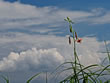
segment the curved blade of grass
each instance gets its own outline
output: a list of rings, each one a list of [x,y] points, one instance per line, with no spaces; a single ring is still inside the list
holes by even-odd
[[[110,74],[110,68],[107,68],[106,71],[108,71]],[[104,67],[102,69],[106,67],[102,65],[99,66]]]
[[[42,73],[38,73],[33,76],[28,80],[27,81],[26,83],[30,83],[30,81],[34,79],[36,77],[40,75]]]
[[[94,76],[94,74],[88,73],[84,71],[84,75],[85,73],[88,77],[89,79],[90,77],[89,81],[91,81],[93,83],[98,83],[96,81],[98,80],[92,76]],[[80,78],[79,80],[83,79],[84,78]]]
[[[59,68],[66,64],[71,63],[69,64],[74,64],[76,63],[74,62],[65,62],[63,63],[56,68],[51,74],[58,70]],[[81,64],[77,63],[75,64],[80,65]],[[82,64],[81,66],[83,66]]]
[[[58,74],[61,74],[63,72],[67,70],[75,69],[75,67],[71,67],[61,70],[60,72],[57,72]],[[56,70],[61,67],[62,65],[65,65],[65,64],[75,64],[75,62],[65,62],[56,68],[55,70]],[[80,65],[79,63],[76,63],[77,65]],[[80,70],[80,69],[77,69],[77,70]],[[70,77],[71,75],[67,77]],[[52,72],[51,74],[54,73]],[[58,75],[56,74],[55,76]],[[83,65],[81,65],[82,67]],[[55,72],[55,71],[54,72]],[[72,74],[73,75],[73,74]],[[58,76],[57,77],[58,77]],[[78,79],[77,80],[78,80]]]
[[[108,65],[103,69],[102,70],[96,78],[97,78],[107,69],[110,65]]]
[[[105,57],[101,64],[103,64],[107,59],[107,57]]]
[[[90,67],[98,66],[98,64],[90,65],[90,66],[88,66],[82,69],[82,70],[78,69],[77,70],[79,70],[79,72],[76,73],[77,76],[81,73],[81,71],[87,70],[86,69],[90,68]],[[66,69],[62,70],[61,74],[63,71],[70,70],[70,69],[75,69],[75,67],[72,66],[72,67],[66,68]],[[67,77],[63,81],[70,79],[71,77],[74,76],[74,74],[72,74]],[[68,62],[71,63],[71,62]],[[89,75],[89,76],[91,76]],[[78,65],[79,65],[79,64]],[[93,74],[92,74],[93,75]],[[91,77],[90,78],[91,78]],[[93,78],[92,79],[93,79]]]
[[[107,53],[109,61],[109,65],[110,63],[110,57],[109,50],[107,46],[106,41],[104,41]]]
[[[110,83],[110,80],[108,80],[103,83]]]
[[[86,67],[79,71],[76,75],[78,75],[82,72],[80,71],[83,71],[91,67],[98,66],[97,64],[93,64],[95,65],[91,65]],[[68,79],[72,77],[70,76],[74,76],[72,75],[69,76],[63,80],[63,81]],[[86,73],[88,76],[94,80],[91,76],[92,75],[88,75],[91,73],[88,74]],[[95,80],[94,83],[96,83]],[[69,67],[69,69],[70,69],[70,68]],[[66,68],[66,70],[67,70],[67,69]],[[85,72],[84,71],[84,73],[85,73]]]
[[[99,71],[100,72],[104,69],[100,69],[94,72],[93,73],[93,74],[98,76],[99,75]],[[106,73],[108,74],[100,74],[100,76],[106,75],[110,75],[110,73]],[[107,69],[104,70],[109,71]]]
[[[0,76],[7,82],[5,83],[9,83],[9,79],[4,76]]]
[[[98,66],[98,64],[92,64],[94,65],[90,65],[84,68],[77,73],[80,73],[83,69],[83,71],[89,68]]]

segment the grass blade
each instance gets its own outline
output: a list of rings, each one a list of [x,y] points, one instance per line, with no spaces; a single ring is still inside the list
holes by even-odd
[[[9,83],[9,79],[7,77],[3,76],[0,76],[7,82],[5,83]]]
[[[42,73],[38,73],[33,76],[28,80],[27,81],[26,83],[30,83],[30,81],[34,79],[36,77],[40,75]]]

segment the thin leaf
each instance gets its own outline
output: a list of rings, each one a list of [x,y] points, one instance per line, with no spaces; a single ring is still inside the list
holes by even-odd
[[[30,81],[34,79],[36,77],[42,73],[38,73],[33,76],[28,80],[27,81],[26,83],[30,83]]]
[[[7,82],[5,83],[9,83],[9,79],[4,76],[0,76]]]

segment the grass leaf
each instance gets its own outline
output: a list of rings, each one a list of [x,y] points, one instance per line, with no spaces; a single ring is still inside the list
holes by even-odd
[[[3,76],[0,76],[7,82],[5,83],[9,83],[9,79],[7,77]]]
[[[42,73],[38,73],[36,74],[30,78],[29,77],[29,81],[28,79],[26,83],[30,83],[30,81],[34,79],[36,77],[40,75]]]

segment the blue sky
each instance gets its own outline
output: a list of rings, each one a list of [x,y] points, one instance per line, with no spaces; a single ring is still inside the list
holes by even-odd
[[[57,7],[58,9],[62,9],[72,11],[83,11],[90,12],[94,10],[96,11],[94,12],[101,12],[99,13],[101,14],[96,17],[101,17],[102,15],[102,17],[107,14],[107,10],[108,12],[110,8],[109,3],[110,1],[105,1],[103,0],[99,1],[94,0],[90,1],[92,0],[87,0],[83,1],[79,0],[75,1],[77,0],[36,0],[38,1],[34,0],[18,0],[20,3],[25,4],[32,5],[38,7]],[[110,30],[109,26],[110,26],[108,22],[106,23],[104,23],[93,25],[92,26],[90,22],[89,24],[85,22],[85,23],[83,22],[79,24],[77,24],[75,25],[76,29],[77,30],[82,34],[78,34],[82,37],[86,35],[88,35],[95,34],[99,40],[103,41],[104,40],[110,40],[109,35],[109,30]],[[21,32],[33,34],[36,34],[36,32],[32,32],[29,30],[14,29],[12,30],[7,30],[10,31]],[[8,1],[12,3],[16,2],[16,0],[6,0],[4,1]],[[56,28],[59,30],[55,30],[53,31],[58,31],[61,29],[58,29],[59,27]],[[67,34],[65,29],[65,32],[63,31],[66,35]],[[34,26],[38,26],[38,25],[32,25],[32,27]],[[41,26],[46,26],[42,24],[43,25],[39,25]],[[58,35],[63,35],[61,34],[55,34]],[[47,19],[49,18],[45,18],[43,19]],[[101,20],[103,20],[102,18]],[[81,27],[82,25],[82,29]],[[45,34],[47,34],[46,32]],[[98,10],[95,10],[96,9]],[[91,28],[88,28],[89,27]]]
[[[110,45],[110,7],[109,5],[110,1],[108,0],[96,0],[43,0],[18,0],[20,1],[12,0],[0,0],[0,71],[4,74],[9,76],[11,80],[12,83],[24,83],[26,78],[27,80],[31,74],[32,76],[33,74],[34,73],[44,71],[48,71],[49,74],[52,70],[53,70],[60,64],[67,60],[71,60],[73,55],[73,51],[72,53],[73,48],[68,43],[68,39],[67,35],[69,34],[68,25],[64,20],[68,15],[75,23],[73,27],[77,32],[79,37],[83,39],[82,43],[81,44],[77,44],[78,54],[82,64],[87,65],[97,63],[101,63],[104,57],[106,57],[106,54],[102,54],[99,52],[104,51],[105,51],[104,40],[106,40],[108,45]],[[41,79],[45,79],[43,74],[40,78]],[[39,81],[38,83],[42,83],[40,79]],[[63,78],[64,74],[60,77]],[[86,57],[87,61],[84,61]],[[20,77],[23,76],[25,77]],[[51,76],[50,79],[51,81]],[[12,80],[15,79],[17,80]],[[35,82],[36,83],[37,79]]]
[[[46,1],[42,0],[36,0],[38,1],[34,0],[19,0],[21,3],[25,4],[29,4],[41,7],[46,6],[56,6],[61,8],[72,9],[79,10],[84,9],[88,10],[87,9],[93,8],[102,7],[109,9],[110,7],[109,8],[109,3],[110,1],[108,0],[107,1],[101,0],[102,1],[96,0],[98,1],[94,0],[83,0],[85,1],[79,0],[44,0]],[[6,1],[14,2],[18,0],[5,0]]]

